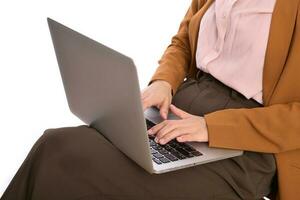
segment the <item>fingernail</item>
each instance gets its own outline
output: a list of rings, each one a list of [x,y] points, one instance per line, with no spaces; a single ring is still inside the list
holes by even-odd
[[[153,134],[153,132],[150,128],[148,131],[148,134]]]
[[[154,139],[157,144],[158,142],[158,138],[156,136],[155,139]]]

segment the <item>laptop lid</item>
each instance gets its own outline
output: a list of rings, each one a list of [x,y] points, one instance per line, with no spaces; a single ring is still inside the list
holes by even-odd
[[[145,120],[140,97],[140,90],[136,68],[131,58],[121,54],[49,18],[48,23],[59,67],[70,111],[87,124],[95,128],[124,153],[149,172],[153,172],[152,160],[151,159]]]

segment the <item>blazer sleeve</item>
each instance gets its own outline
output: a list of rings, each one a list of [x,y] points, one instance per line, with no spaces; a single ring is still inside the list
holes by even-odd
[[[216,147],[246,150],[251,151],[271,153],[278,153],[298,149],[300,148],[300,102],[292,102],[285,104],[275,104],[270,106],[247,109],[244,108],[240,109],[227,109],[214,112],[204,115],[207,125],[209,136],[209,147]]]
[[[150,85],[153,81],[158,80],[164,80],[168,82],[172,87],[173,94],[175,94],[177,89],[187,74],[191,59],[191,51],[190,47],[188,29],[190,20],[204,4],[204,1],[198,0],[193,0],[181,23],[178,31],[176,35],[172,37],[171,44],[168,46],[163,55],[158,62],[160,64],[157,68],[148,85]]]

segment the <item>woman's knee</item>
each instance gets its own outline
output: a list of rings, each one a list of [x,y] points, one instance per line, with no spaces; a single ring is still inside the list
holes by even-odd
[[[62,143],[66,142],[71,135],[75,136],[79,131],[78,129],[82,130],[84,128],[78,127],[66,127],[62,128],[53,128],[45,130],[41,137],[39,138],[38,142],[41,143]]]
[[[38,140],[35,145],[37,149],[43,150],[44,153],[51,154],[57,153],[62,154],[66,151],[70,151],[75,148],[78,148],[86,143],[82,142],[87,138],[91,137],[91,133],[92,135],[94,130],[86,126],[79,126],[77,127],[67,127],[63,128],[47,129]]]

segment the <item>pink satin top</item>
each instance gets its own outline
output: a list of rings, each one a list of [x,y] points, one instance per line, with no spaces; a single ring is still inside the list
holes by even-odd
[[[210,74],[220,81],[244,95],[248,99],[252,98],[263,104],[262,95],[262,85],[263,69],[272,15],[276,0],[215,0],[202,18],[199,31],[197,51],[196,54],[196,63],[198,68]]]

